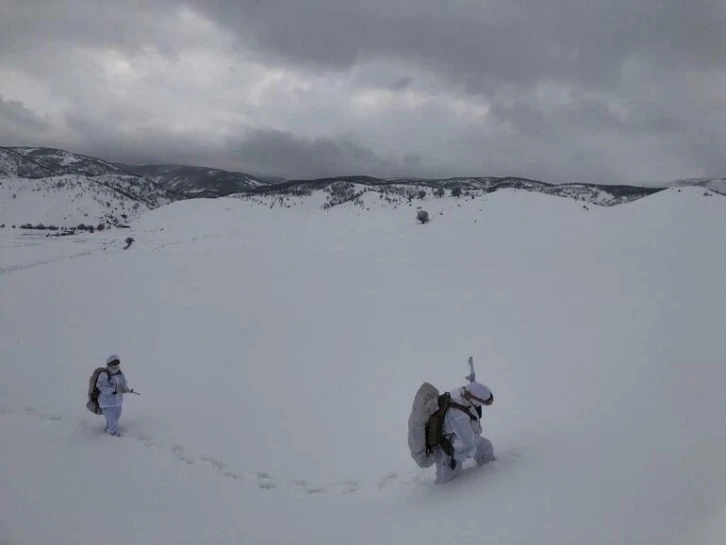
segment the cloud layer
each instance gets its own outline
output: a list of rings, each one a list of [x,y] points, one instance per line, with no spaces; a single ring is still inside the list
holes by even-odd
[[[480,1],[370,0],[364,3],[342,0],[189,0],[153,0],[101,4],[94,0],[4,0],[0,22],[0,145],[49,145],[120,161],[198,164],[294,178],[354,174],[402,176],[517,175],[550,180],[613,183],[649,183],[687,177],[726,174],[726,54],[726,4],[721,0],[599,0]]]

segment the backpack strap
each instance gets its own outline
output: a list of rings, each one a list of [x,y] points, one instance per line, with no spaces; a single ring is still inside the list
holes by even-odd
[[[454,452],[453,446],[450,440],[451,435],[447,436],[443,436],[439,444],[438,445],[446,455],[450,457],[449,467],[453,470],[456,466],[456,462],[453,456]],[[450,408],[453,408],[463,412],[469,417],[471,421],[476,421],[479,419],[469,411],[469,407],[460,404],[450,400],[450,397],[446,399],[446,404],[444,414],[441,418],[443,424],[443,419]]]
[[[105,373],[107,376],[106,380],[111,383],[110,379],[111,375],[107,369],[103,369],[97,373],[96,379],[94,383],[94,389],[99,391],[98,395],[100,396],[100,389],[99,389],[97,384],[101,374]]]
[[[450,401],[448,405],[449,408],[455,408],[467,414],[472,421],[475,421],[479,419],[471,413],[468,407],[465,406],[452,401]]]

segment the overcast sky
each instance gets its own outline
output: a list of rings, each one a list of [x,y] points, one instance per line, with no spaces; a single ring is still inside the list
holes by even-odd
[[[295,178],[356,174],[403,176],[517,175],[552,181],[615,183],[651,183],[688,177],[726,176],[726,0],[141,0],[0,0],[0,145],[46,145],[124,162],[192,164]]]

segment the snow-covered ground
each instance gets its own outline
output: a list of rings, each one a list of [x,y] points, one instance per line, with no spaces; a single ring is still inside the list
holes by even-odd
[[[61,228],[75,227],[81,223],[95,226],[106,219],[115,218],[122,223],[133,220],[150,209],[148,205],[133,200],[107,186],[112,179],[101,176],[95,178],[73,175],[67,175],[47,178],[33,179],[14,177],[0,177],[0,225],[4,225],[6,229],[25,224],[37,225],[41,223],[47,226],[52,225]]]
[[[372,198],[362,208],[349,203],[324,212],[313,196],[290,208],[270,207],[235,198],[178,202],[146,213],[128,229],[54,240],[0,229],[0,541],[1,545],[294,544],[726,544],[726,282],[726,199],[703,196],[703,189],[683,187],[613,208],[586,208],[572,200],[505,190],[477,200],[438,199],[419,202],[432,218],[427,226],[415,223],[415,207],[382,207]],[[468,355],[475,357],[478,378],[492,388],[497,402],[484,412],[484,434],[493,441],[498,460],[442,487],[432,485],[433,469],[420,470],[409,460],[405,428],[413,395],[424,380],[446,389],[463,384]],[[87,376],[112,352],[119,353],[130,384],[143,394],[125,399],[121,438],[104,437],[102,420],[84,410]],[[128,251],[121,248],[128,235],[137,240]]]
[[[674,181],[667,185],[674,187],[700,187],[726,196],[726,178],[697,178],[695,179],[687,179]]]

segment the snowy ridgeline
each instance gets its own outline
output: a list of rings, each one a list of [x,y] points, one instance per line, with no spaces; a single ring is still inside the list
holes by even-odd
[[[135,190],[145,181],[129,176],[114,174],[91,177],[76,175],[52,176],[38,179],[11,177],[0,178],[0,224],[7,228],[34,229],[55,234],[60,231],[68,232],[80,226],[97,228],[125,227],[144,212],[172,201],[172,197],[146,200]],[[469,200],[485,201],[495,191],[512,190],[535,192],[572,199],[581,203],[586,209],[588,205],[613,206],[642,198],[648,194],[621,188],[607,188],[577,184],[553,186],[538,183],[499,187],[499,183],[470,180],[459,180],[445,186],[427,182],[368,184],[345,181],[327,181],[320,185],[308,183],[274,189],[266,187],[257,192],[231,195],[270,208],[277,206],[290,207],[306,202],[318,203],[324,211],[350,202],[366,212],[373,207],[410,208],[439,207],[441,203],[448,203],[448,207],[460,207],[462,202]]]
[[[102,160],[48,148],[14,148],[0,147],[0,225],[10,228],[32,227],[54,234],[76,228],[80,225],[85,229],[92,229],[124,226],[144,212],[170,202],[172,198],[166,191],[151,182]]]
[[[467,178],[386,180],[363,176],[290,181],[274,185],[264,183],[244,173],[181,165],[148,165],[140,166],[113,164],[100,159],[49,148],[0,147],[0,225],[10,228],[32,227],[51,234],[68,233],[82,225],[83,230],[126,226],[146,211],[177,200],[235,195],[246,197],[270,207],[277,205],[289,206],[303,197],[322,195],[325,210],[351,201],[366,210],[373,206],[409,206],[437,199],[482,199],[494,192],[513,189],[573,199],[585,205],[615,206],[646,197],[663,189],[632,186],[611,186],[580,183],[558,184],[513,177],[473,177]],[[685,180],[678,185],[697,185],[716,192],[723,191],[723,180]]]
[[[0,543],[37,545],[278,543],[283,544],[455,543],[723,545],[726,532],[726,412],[724,355],[726,199],[703,197],[703,188],[670,189],[621,206],[583,208],[582,202],[509,189],[477,198],[433,197],[391,204],[375,192],[333,207],[324,191],[294,198],[256,197],[180,201],[146,212],[123,231],[137,241],[124,252],[116,231],[51,240],[3,229],[0,236]],[[445,390],[464,383],[469,353],[477,360],[477,377],[493,390],[496,402],[484,412],[483,432],[493,443],[498,460],[440,488],[432,484],[432,470],[418,470],[407,453],[406,422],[415,391],[426,380]],[[86,382],[91,370],[117,352],[130,385],[143,394],[125,400],[121,438],[103,436],[103,420],[84,411]],[[431,213],[428,225],[414,220],[419,205]]]

